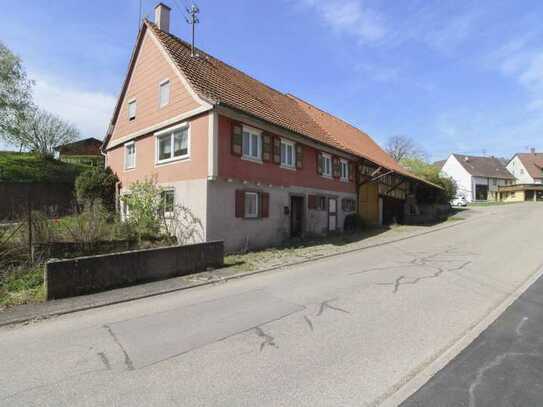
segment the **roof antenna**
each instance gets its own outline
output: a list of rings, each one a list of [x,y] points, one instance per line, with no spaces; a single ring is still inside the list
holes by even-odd
[[[187,23],[192,25],[192,37],[191,52],[191,56],[193,57],[197,56],[195,53],[195,25],[199,23],[198,15],[200,11],[196,4],[193,3],[191,7],[186,9],[188,15],[186,18]]]

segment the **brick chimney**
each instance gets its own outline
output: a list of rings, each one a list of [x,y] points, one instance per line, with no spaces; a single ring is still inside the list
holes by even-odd
[[[158,27],[161,30],[169,33],[170,27],[170,16],[171,8],[162,3],[158,3],[155,7],[155,23]]]

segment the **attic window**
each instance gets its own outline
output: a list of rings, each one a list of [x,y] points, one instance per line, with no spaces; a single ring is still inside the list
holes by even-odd
[[[168,105],[170,100],[170,81],[168,80],[163,80],[159,85],[159,106],[160,108],[164,107]]]
[[[128,102],[128,118],[130,121],[135,119],[136,117],[136,100],[134,99]]]

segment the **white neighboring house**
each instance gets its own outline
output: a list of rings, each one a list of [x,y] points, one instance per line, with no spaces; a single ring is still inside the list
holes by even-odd
[[[463,196],[468,202],[477,201],[498,200],[498,187],[513,184],[514,180],[513,176],[506,168],[501,161],[494,157],[481,157],[456,154],[451,154],[441,167],[442,173],[454,179],[457,185],[457,196]]]
[[[537,153],[533,150],[529,153],[516,153],[507,165],[507,169],[515,178],[517,184],[543,184],[543,153]]]

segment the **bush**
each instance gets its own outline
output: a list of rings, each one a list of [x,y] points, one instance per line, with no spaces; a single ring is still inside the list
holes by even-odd
[[[350,214],[345,217],[344,222],[344,231],[349,232],[355,232],[360,231],[364,228],[364,224],[365,225],[363,220],[359,215],[355,214]]]
[[[79,202],[84,204],[90,202],[101,200],[105,208],[111,211],[115,210],[115,190],[118,178],[109,167],[105,168],[99,167],[95,167],[84,172],[79,176],[77,177],[75,185],[77,198]]]
[[[401,164],[412,172],[412,173],[425,180],[442,187],[436,198],[439,203],[447,203],[456,196],[457,188],[456,182],[452,178],[442,175],[440,168],[437,167],[420,159],[414,158],[410,158],[401,160]]]

